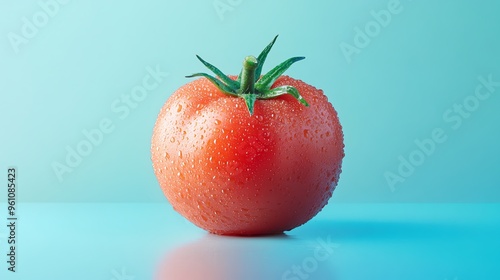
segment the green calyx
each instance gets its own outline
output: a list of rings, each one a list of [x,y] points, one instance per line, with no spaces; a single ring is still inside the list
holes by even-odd
[[[254,56],[247,56],[243,62],[243,67],[239,75],[235,81],[230,78],[217,68],[211,64],[207,62],[197,55],[198,59],[217,76],[217,78],[211,75],[204,73],[198,73],[187,76],[187,78],[196,77],[205,77],[215,85],[219,90],[228,95],[243,98],[248,108],[250,115],[253,115],[255,101],[258,99],[270,99],[285,94],[289,94],[296,98],[301,103],[306,106],[310,106],[302,97],[296,88],[289,86],[282,86],[271,89],[271,87],[274,83],[292,64],[305,58],[306,57],[293,57],[283,62],[261,77],[262,68],[268,54],[275,42],[278,36],[276,36],[272,41],[260,54],[256,59]]]

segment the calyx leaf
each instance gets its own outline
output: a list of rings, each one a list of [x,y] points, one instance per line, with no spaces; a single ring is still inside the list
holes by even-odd
[[[222,92],[228,95],[243,98],[251,116],[254,111],[254,105],[257,99],[269,99],[286,94],[290,94],[305,106],[310,106],[302,97],[297,89],[291,86],[282,86],[272,89],[271,88],[275,81],[294,63],[304,59],[306,57],[294,57],[286,60],[261,77],[262,69],[265,61],[278,36],[278,34],[264,49],[257,58],[250,56],[246,57],[243,63],[243,68],[235,81],[233,80],[213,65],[207,62],[197,55],[197,58],[209,69],[217,76],[215,77],[205,73],[197,73],[187,76],[187,78],[196,77],[205,77],[211,82]]]

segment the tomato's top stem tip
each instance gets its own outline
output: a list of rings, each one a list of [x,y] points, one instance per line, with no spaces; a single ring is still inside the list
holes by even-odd
[[[238,91],[239,94],[255,94],[255,76],[258,65],[257,57],[256,59],[254,56],[246,56],[243,62],[243,68],[240,75],[240,87]],[[255,102],[256,101],[248,100],[251,102]]]
[[[253,115],[255,101],[258,99],[270,99],[285,94],[289,94],[296,98],[301,103],[306,106],[310,106],[302,97],[296,88],[289,86],[282,86],[271,89],[274,83],[290,66],[296,62],[304,59],[306,57],[293,57],[285,61],[278,65],[261,77],[262,68],[269,52],[277,39],[278,34],[266,47],[257,58],[253,56],[246,56],[243,62],[243,68],[235,81],[218,69],[218,68],[207,62],[197,55],[196,56],[201,62],[217,76],[217,78],[205,73],[197,73],[187,76],[187,78],[196,77],[205,77],[211,82],[222,92],[228,95],[243,98],[248,108],[250,115]]]
[[[243,62],[243,68],[246,69],[251,70],[255,70],[258,66],[258,62],[256,57],[252,56],[246,56]]]

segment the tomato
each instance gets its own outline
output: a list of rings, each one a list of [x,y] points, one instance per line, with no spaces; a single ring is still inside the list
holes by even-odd
[[[188,83],[172,94],[159,113],[154,129],[151,149],[154,172],[165,195],[176,211],[196,225],[212,233],[226,235],[257,235],[281,233],[301,225],[315,216],[327,203],[338,182],[344,151],[342,128],[335,110],[322,91],[302,81],[284,75],[268,80],[272,83],[265,88],[258,84],[258,79],[245,72],[249,59],[251,71],[255,70],[255,58],[247,58],[240,78],[233,76],[225,76],[224,80],[238,81],[242,88],[253,88],[243,83],[247,80],[255,82],[253,90],[258,93],[245,93],[241,91],[223,92],[228,89],[214,82],[215,78],[202,73],[196,75],[204,77]],[[274,96],[260,99],[259,94]],[[264,79],[267,74],[261,77],[257,67],[257,77]],[[264,62],[266,54],[258,56]],[[251,98],[239,95],[257,95]],[[200,58],[204,64],[211,66]]]

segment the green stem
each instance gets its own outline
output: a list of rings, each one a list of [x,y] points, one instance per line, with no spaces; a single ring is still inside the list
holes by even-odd
[[[296,98],[301,103],[306,106],[310,106],[302,97],[297,89],[292,86],[286,85],[276,87],[271,89],[277,79],[294,63],[305,58],[303,57],[293,57],[283,62],[261,77],[262,68],[268,54],[276,40],[277,35],[273,40],[261,53],[257,58],[253,56],[247,56],[243,62],[243,68],[235,81],[214,66],[197,56],[200,61],[219,78],[205,73],[196,73],[185,77],[204,77],[214,84],[222,93],[235,97],[243,98],[248,108],[250,115],[252,115],[254,110],[254,105],[257,99],[270,99],[285,94],[289,94]]]
[[[243,65],[243,69],[241,75],[241,81],[240,92],[246,94],[251,94],[255,93],[255,88],[254,90],[255,82],[255,78],[256,70],[258,66],[258,62],[256,58],[253,56],[247,56],[244,60]]]

